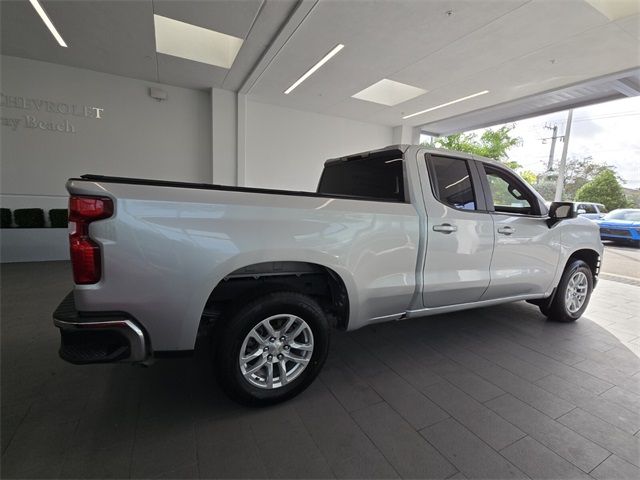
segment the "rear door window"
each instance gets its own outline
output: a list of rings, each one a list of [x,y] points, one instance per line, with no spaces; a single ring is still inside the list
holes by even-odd
[[[453,208],[464,210],[477,210],[477,205],[476,198],[472,182],[470,169],[467,161],[463,159],[432,155],[428,160],[429,174],[433,193],[440,202]]]

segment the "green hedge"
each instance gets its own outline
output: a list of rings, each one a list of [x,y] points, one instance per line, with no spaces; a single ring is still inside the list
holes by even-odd
[[[14,210],[14,219],[15,223],[18,228],[44,228],[45,224],[45,220],[44,213],[43,209],[35,208],[29,208],[25,209],[18,209]]]
[[[68,224],[68,209],[49,209],[49,215],[50,223],[52,228],[67,228]]]
[[[7,208],[0,208],[0,228],[10,228],[11,226],[12,221],[11,214],[11,210]]]

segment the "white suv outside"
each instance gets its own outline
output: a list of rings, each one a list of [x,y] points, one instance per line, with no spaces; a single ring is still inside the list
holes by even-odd
[[[603,218],[608,211],[604,205],[599,203],[587,202],[575,202],[575,210],[578,215],[589,219],[596,220]]]

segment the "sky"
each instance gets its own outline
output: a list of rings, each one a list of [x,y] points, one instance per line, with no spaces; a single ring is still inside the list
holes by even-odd
[[[568,157],[574,156],[585,157],[592,156],[594,161],[605,163],[615,167],[617,172],[623,180],[624,186],[630,188],[640,188],[640,97],[631,97],[605,103],[574,109],[572,128],[568,148]],[[546,170],[550,149],[550,139],[543,143],[542,139],[552,135],[552,130],[544,129],[545,125],[558,125],[558,135],[564,135],[567,117],[566,111],[518,121],[512,135],[522,138],[522,146],[512,148],[509,152],[510,160],[514,160],[523,166],[523,170],[530,170],[540,174]],[[558,162],[562,153],[563,143],[557,140],[554,157]],[[474,131],[480,135],[483,129]]]

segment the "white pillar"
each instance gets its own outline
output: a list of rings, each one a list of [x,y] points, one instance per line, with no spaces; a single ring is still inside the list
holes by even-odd
[[[392,136],[394,144],[411,144],[416,145],[420,143],[420,128],[407,125],[400,125],[393,128],[393,136]]]
[[[246,186],[246,136],[247,98],[246,94],[237,93],[237,137],[237,186]]]
[[[214,88],[211,92],[211,124],[212,180],[213,184],[237,185],[237,108],[236,93]]]

